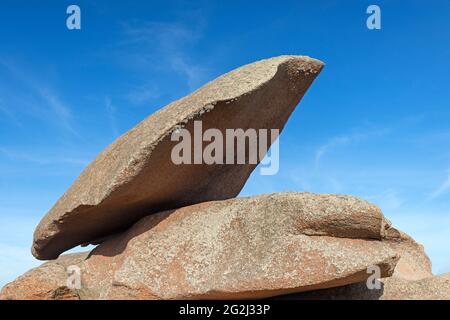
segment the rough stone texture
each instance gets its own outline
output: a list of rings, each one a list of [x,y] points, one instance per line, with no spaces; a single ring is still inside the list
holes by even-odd
[[[280,56],[241,67],[207,84],[192,94],[174,102],[150,116],[119,138],[102,152],[81,174],[73,184],[41,221],[34,234],[33,255],[39,259],[54,259],[62,252],[77,245],[90,242],[101,242],[104,237],[125,229],[147,214],[210,200],[217,200],[235,197],[240,191],[256,164],[234,165],[174,165],[171,160],[171,151],[176,142],[170,139],[171,133],[182,125],[193,132],[193,120],[199,119],[203,120],[203,129],[218,128],[223,132],[227,128],[282,129],[291,113],[324,65],[321,62],[307,57],[293,56]]]
[[[426,278],[420,280],[410,281],[396,277],[386,278],[382,280],[382,289],[368,290],[365,283],[360,283],[334,288],[303,293],[281,297],[277,299],[293,299],[316,300],[450,300],[450,273]]]
[[[84,299],[173,299],[262,298],[283,294],[338,286],[365,281],[368,276],[366,267],[374,265],[380,266],[383,278],[391,275],[398,260],[397,254],[381,240],[386,236],[389,225],[377,207],[367,202],[350,196],[320,195],[305,193],[280,193],[254,197],[202,203],[145,217],[124,233],[106,241],[93,250],[89,258],[82,264],[83,286],[79,296]]]
[[[394,228],[389,228],[387,234],[385,242],[401,257],[394,271],[393,276],[401,279],[413,281],[427,278],[433,276],[432,271],[432,266],[429,258],[426,254],[422,245],[417,243],[408,235]]]
[[[450,300],[450,273],[448,273],[443,275],[425,278],[420,280],[410,281],[396,277],[385,279],[384,284],[384,289],[380,299],[387,300]]]
[[[448,276],[433,277],[430,260],[424,251],[423,246],[417,243],[410,237],[404,233],[393,228],[388,228],[385,237],[382,241],[399,255],[400,258],[395,268],[392,277],[381,279],[382,285],[380,289],[369,290],[365,282],[341,287],[295,294],[283,297],[278,297],[278,299],[311,299],[334,300],[379,300],[408,299],[449,299],[450,289],[448,286]]]
[[[63,255],[56,260],[47,262],[36,268],[32,269],[12,282],[4,286],[0,293],[0,300],[78,300],[79,296],[77,290],[70,289],[65,285],[68,277],[66,268],[71,265],[78,265],[87,257],[88,253],[80,253]]]

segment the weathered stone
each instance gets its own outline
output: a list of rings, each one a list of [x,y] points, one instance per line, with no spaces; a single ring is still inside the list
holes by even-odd
[[[124,230],[144,216],[152,213],[210,200],[217,200],[235,197],[240,191],[256,164],[175,165],[171,160],[171,151],[176,142],[170,139],[171,133],[184,125],[192,133],[194,120],[202,120],[203,129],[216,128],[223,132],[227,129],[282,129],[291,113],[323,66],[322,62],[307,57],[291,56],[280,56],[241,67],[207,84],[190,95],[174,102],[150,116],[119,138],[102,152],[82,173],[42,220],[35,231],[32,249],[33,255],[39,259],[53,259],[66,250],[77,245],[96,241],[117,232]]]
[[[385,242],[401,257],[395,268],[393,276],[402,279],[412,281],[427,278],[433,276],[431,263],[429,258],[425,252],[423,246],[419,244],[406,234],[394,228],[389,228],[386,237]]]
[[[380,280],[381,284],[380,288],[369,289],[366,283],[360,283],[339,287],[295,294],[283,297],[278,297],[278,299],[309,299],[332,300],[369,300],[424,299],[450,299],[449,275],[438,277],[433,277],[430,260],[424,251],[423,246],[417,243],[410,237],[404,233],[393,228],[388,228],[385,237],[382,241],[399,255],[400,258],[391,277]]]
[[[450,300],[450,273],[447,274],[425,278],[420,280],[410,281],[396,277],[388,278],[384,280],[384,288],[380,299],[387,300]]]
[[[68,278],[67,267],[73,265],[78,265],[87,257],[88,253],[85,253],[79,253],[63,255],[56,260],[47,262],[36,268],[32,269],[12,282],[4,286],[0,293],[0,300],[78,300],[79,296],[76,289],[67,288],[67,280]]]
[[[79,296],[84,299],[182,299],[263,298],[282,294],[327,288],[365,281],[368,277],[367,266],[380,266],[383,278],[391,275],[398,259],[396,253],[383,242],[389,225],[377,207],[367,202],[350,196],[320,195],[305,193],[281,193],[254,197],[202,203],[145,217],[124,233],[106,241],[93,250],[89,258],[82,263],[83,287]]]
[[[393,277],[382,279],[382,285],[380,289],[369,290],[365,283],[353,284],[335,288],[307,292],[281,297],[277,297],[277,299],[314,300],[450,300],[450,273],[438,276],[433,276],[418,280],[410,281],[397,277]]]

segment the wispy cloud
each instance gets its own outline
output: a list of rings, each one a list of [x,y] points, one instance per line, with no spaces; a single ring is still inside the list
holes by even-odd
[[[208,70],[204,67],[205,61],[199,63],[195,63],[193,58],[189,53],[191,48],[195,46],[201,38],[206,24],[205,19],[203,14],[195,13],[185,21],[164,22],[146,21],[137,21],[123,24],[124,36],[123,47],[126,47],[129,53],[130,48],[135,48],[137,52],[132,53],[133,63],[138,63],[144,66],[150,66],[158,69],[167,67],[185,77],[188,86],[191,90],[195,89],[202,84],[208,75]]]
[[[125,43],[130,44],[153,44],[156,39],[158,46],[154,49],[164,52],[172,50],[178,51],[179,47],[191,44],[200,38],[200,32],[204,25],[203,20],[201,20],[197,20],[197,23],[188,26],[179,21],[171,22],[141,21],[136,20],[132,23],[123,24],[124,30],[127,36]]]
[[[11,281],[20,274],[25,272],[29,269],[43,263],[38,261],[31,256],[29,247],[23,246],[16,246],[4,243],[0,243],[0,252],[2,253],[0,256],[0,287],[1,287]]]
[[[203,81],[206,77],[207,72],[205,68],[199,65],[189,64],[186,59],[181,56],[173,56],[171,59],[171,64],[174,69],[185,76],[186,76],[187,80],[188,87],[192,90],[196,89]]]
[[[404,201],[401,199],[397,191],[393,189],[388,189],[378,194],[362,196],[365,199],[374,202],[384,210],[389,211],[397,209],[402,205]]]
[[[436,189],[429,195],[429,200],[435,199],[436,198],[442,195],[448,191],[450,191],[450,170],[448,170],[447,173],[447,177],[445,181]]]
[[[33,85],[32,87],[43,99],[51,109],[56,117],[60,121],[66,129],[76,134],[76,133],[71,124],[71,120],[72,116],[71,110],[65,103],[61,101],[57,94],[51,88],[38,85]]]
[[[321,159],[326,153],[335,148],[339,146],[348,144],[351,142],[359,140],[361,138],[358,134],[358,136],[352,135],[354,136],[337,136],[332,138],[325,144],[317,148],[315,155],[315,161],[316,165],[318,164]]]
[[[17,126],[21,126],[21,124],[19,120],[18,120],[16,116],[10,109],[5,106],[3,101],[0,97],[0,113],[1,113],[7,117],[10,122]]]
[[[148,85],[143,85],[136,88],[130,91],[126,96],[127,100],[136,105],[140,105],[144,103],[148,102],[152,99],[159,97],[159,94],[156,86],[147,84]]]
[[[88,160],[76,158],[55,156],[47,155],[46,156],[24,152],[20,152],[1,147],[0,150],[0,155],[2,155],[13,161],[22,161],[39,165],[65,164],[73,165],[78,166],[86,166],[89,162]]]
[[[115,114],[117,109],[116,108],[112,103],[111,99],[108,95],[106,98],[105,96],[105,106],[108,117],[112,132],[113,132],[115,138],[116,137],[119,135],[119,131],[117,127],[117,124]]]
[[[0,57],[0,65],[4,68],[16,79],[20,81],[38,98],[43,102],[41,107],[46,109],[41,111],[46,111],[47,116],[45,116],[45,121],[51,121],[71,134],[78,135],[72,124],[72,112],[70,107],[66,103],[62,101],[59,94],[47,83],[41,78],[38,79],[24,71],[24,69],[19,67],[17,64],[12,61]],[[3,107],[3,112],[13,115],[12,111]]]
[[[360,142],[366,140],[370,138],[381,136],[386,134],[390,132],[390,130],[386,128],[381,129],[361,131],[357,131],[353,133],[345,135],[336,136],[331,138],[324,144],[320,146],[316,149],[315,156],[315,165],[318,166],[321,160],[326,154],[330,152],[334,149],[338,147]]]

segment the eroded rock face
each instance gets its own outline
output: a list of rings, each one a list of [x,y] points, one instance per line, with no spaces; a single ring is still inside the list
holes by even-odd
[[[227,129],[282,129],[294,109],[323,66],[322,62],[307,57],[291,56],[281,56],[247,65],[233,71],[207,84],[192,94],[174,102],[150,116],[119,138],[102,152],[82,173],[42,220],[35,231],[32,249],[33,255],[39,259],[55,259],[60,253],[79,244],[91,242],[125,229],[144,216],[156,212],[211,200],[217,200],[235,197],[240,191],[256,164],[230,165],[175,165],[171,160],[171,150],[177,142],[170,139],[171,133],[182,125],[192,133],[194,119],[203,120],[203,129],[216,128],[223,132]]]
[[[106,241],[93,250],[89,258],[82,263],[83,287],[79,295],[84,299],[212,299],[263,298],[282,294],[327,288],[365,281],[368,276],[366,267],[376,265],[381,268],[383,277],[391,276],[398,259],[397,253],[382,241],[386,236],[389,225],[378,208],[365,201],[350,196],[320,195],[305,193],[279,193],[275,194],[203,203],[148,216],[142,219],[126,232]]]
[[[365,283],[360,283],[334,288],[303,293],[281,297],[283,299],[316,300],[450,300],[450,273],[437,276],[433,276],[418,280],[411,281],[396,277],[392,277],[383,279],[381,289],[368,290]]]
[[[404,233],[393,228],[388,228],[385,237],[382,241],[400,256],[400,258],[391,277],[380,279],[381,287],[369,289],[366,282],[339,287],[302,293],[281,297],[278,299],[339,300],[379,300],[432,299],[450,299],[449,275],[437,277],[433,277],[430,260],[424,251],[423,246],[417,243],[410,237]]]
[[[433,276],[431,263],[429,258],[425,252],[423,246],[406,234],[394,228],[389,228],[386,237],[385,242],[401,257],[394,271],[393,277],[396,277],[405,280],[412,281],[419,280]]]
[[[12,282],[4,286],[0,293],[0,300],[78,300],[79,296],[77,290],[68,288],[67,283],[68,276],[67,267],[73,265],[79,265],[88,255],[87,251],[86,253],[79,253],[63,255],[56,260],[47,262],[36,268],[32,269]]]
[[[406,234],[391,227],[377,207],[355,197],[304,193],[279,193],[254,197],[203,203],[160,213],[143,218],[125,233],[112,237],[93,251],[88,258],[88,253],[65,255],[31,270],[2,289],[0,299],[162,299],[263,298],[276,296],[281,299],[450,299],[450,274],[433,277],[430,262],[422,247]],[[80,266],[82,278],[82,290],[69,289],[66,284],[68,275],[66,268],[70,265]],[[368,277],[367,266],[380,266],[382,288],[369,290],[365,281]]]
[[[384,284],[384,289],[380,299],[387,300],[450,300],[450,273],[448,273],[443,275],[430,277],[414,281],[410,281],[394,277],[385,279]]]

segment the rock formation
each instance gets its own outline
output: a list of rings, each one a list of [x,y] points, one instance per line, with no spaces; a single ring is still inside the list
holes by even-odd
[[[432,276],[431,264],[422,247],[407,235],[391,226],[377,206],[352,196],[289,192],[243,198],[235,198],[258,163],[234,164],[174,164],[170,156],[176,143],[170,136],[182,128],[193,132],[195,120],[201,120],[203,129],[216,128],[220,133],[230,129],[275,129],[282,130],[291,113],[322,68],[322,62],[307,57],[281,56],[243,66],[209,83],[190,95],[172,103],[150,116],[106,148],[83,172],[36,227],[32,249],[33,255],[39,259],[55,259],[29,271],[4,287],[0,293],[0,299],[235,299],[277,298],[282,299],[450,299],[450,275]],[[99,244],[90,252],[58,256],[70,247],[90,243]],[[367,284],[373,268],[380,270],[381,288],[370,289]],[[79,288],[69,281],[68,269],[79,271]]]
[[[218,200],[236,197],[257,164],[229,165],[175,165],[171,160],[171,150],[176,143],[170,140],[171,133],[183,125],[192,133],[194,119],[202,120],[204,130],[214,128],[221,130],[238,128],[247,129],[282,129],[294,109],[323,66],[322,62],[306,57],[282,56],[261,61],[241,67],[212,81],[190,95],[174,102],[150,116],[119,138],[102,152],[83,172],[43,219],[35,231],[32,252],[35,257],[42,260],[54,259],[65,250],[83,243],[95,242],[113,233],[122,231],[147,214],[211,200]]]
[[[30,270],[15,280],[4,287],[0,293],[0,300],[80,300],[78,292],[68,287],[67,284],[68,275],[67,268],[72,265],[79,265],[88,255],[87,251],[84,253],[79,253],[63,255],[56,260],[47,262],[36,268]]]
[[[93,250],[86,259],[86,254],[80,255],[75,263],[81,269],[82,289],[68,292],[73,296],[85,299],[209,299],[264,298],[282,294],[327,288],[365,281],[369,275],[367,271],[367,266],[379,266],[384,277],[391,276],[399,256],[384,240],[387,235],[391,236],[389,224],[377,207],[352,196],[322,195],[307,193],[280,193],[276,194],[203,203],[146,216],[124,233],[110,238]],[[56,292],[63,291],[67,277],[62,266],[67,265],[68,256],[63,255],[58,259],[33,270],[9,285],[2,291],[2,298],[26,298],[37,294],[13,289],[23,287],[24,283],[38,283],[48,269],[57,270],[58,277],[45,288],[45,293],[37,292],[41,297],[52,298]]]
[[[84,295],[92,299],[199,299],[262,298],[287,293],[331,287],[367,280],[367,266],[378,265],[384,276],[390,276],[398,259],[396,253],[380,241],[384,236],[387,223],[378,208],[364,201],[351,197],[294,193],[277,194],[202,203],[145,217],[123,234],[102,243],[82,265]]]
[[[314,291],[281,297],[281,299],[310,300],[450,300],[450,273],[438,276],[432,276],[419,280],[410,281],[396,277],[387,278],[382,280],[382,285],[380,289],[369,290],[364,282],[335,288]]]
[[[450,299],[449,275],[434,277],[431,272],[431,264],[422,247],[407,235],[392,227],[376,206],[355,197],[306,193],[278,193],[274,194],[202,203],[146,216],[122,234],[111,237],[89,253],[64,255],[28,272],[3,288],[0,299],[229,299],[274,297],[278,299]],[[68,265],[76,265],[81,271],[81,290],[67,288]],[[368,289],[366,282],[369,266],[381,267],[381,289]]]
[[[301,293],[279,297],[279,299],[318,300],[405,300],[409,299],[418,300],[450,300],[450,274],[438,276],[433,276],[431,269],[431,264],[421,245],[417,244],[411,237],[393,228],[389,228],[385,238],[383,242],[400,256],[399,260],[391,277],[384,278],[380,280],[381,284],[380,288],[369,289],[365,282],[327,289]]]

